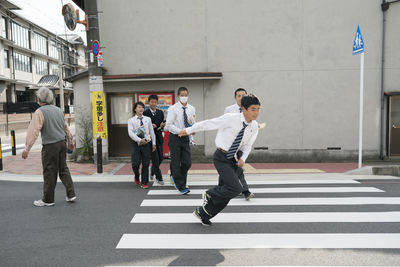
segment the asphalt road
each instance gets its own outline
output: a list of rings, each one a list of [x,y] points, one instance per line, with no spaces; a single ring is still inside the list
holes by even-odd
[[[158,266],[175,265],[185,266],[246,265],[270,266],[277,265],[295,266],[304,265],[396,266],[400,264],[400,242],[394,241],[373,242],[372,247],[360,248],[345,248],[354,242],[352,235],[349,241],[335,240],[339,234],[367,234],[366,238],[370,241],[370,233],[396,237],[400,232],[400,220],[396,212],[400,212],[400,180],[392,180],[367,180],[349,184],[336,183],[330,184],[257,184],[250,187],[259,190],[278,188],[285,190],[295,188],[289,193],[256,193],[256,199],[241,205],[247,201],[238,198],[235,205],[229,206],[218,216],[222,219],[224,213],[237,214],[236,220],[252,220],[248,214],[267,214],[292,216],[293,219],[276,220],[273,215],[270,222],[236,222],[234,218],[219,224],[216,217],[213,226],[208,228],[194,222],[178,223],[170,223],[160,222],[158,216],[161,212],[173,218],[175,212],[190,215],[194,208],[192,204],[173,206],[168,204],[170,200],[200,200],[201,196],[197,194],[185,196],[165,194],[150,194],[145,190],[137,188],[133,183],[75,183],[78,201],[72,204],[65,202],[65,193],[62,183],[56,186],[56,206],[39,208],[32,205],[33,200],[41,198],[42,183],[34,183],[0,181],[0,266],[91,266],[146,265]],[[254,205],[263,198],[280,201],[315,198],[325,200],[336,199],[349,201],[353,199],[366,198],[373,199],[371,204],[318,204],[308,203]],[[305,191],[320,188],[366,188],[365,192],[317,192],[297,192],[299,188],[309,188]],[[290,244],[298,248],[283,248],[275,243],[268,248],[265,247],[276,234],[279,240],[288,235]],[[125,243],[133,248],[116,248],[122,245],[122,239],[130,234],[138,234],[149,242],[145,244],[134,238],[132,243]],[[154,214],[155,221],[144,223],[131,223],[132,218],[140,214],[145,215]],[[309,215],[323,212],[334,216],[323,223],[318,218],[314,223]],[[345,221],[346,215],[352,213],[373,216],[359,221]],[[167,206],[146,206],[149,201],[161,200]],[[305,240],[291,240],[290,234],[305,234]],[[315,241],[315,235],[334,234],[323,241]],[[242,247],[238,249],[224,248],[236,242]],[[221,245],[217,242],[229,235],[231,239]],[[152,188],[154,190],[164,190],[173,188],[168,186]],[[380,243],[384,247],[391,242],[393,248],[378,248]],[[379,204],[378,198],[391,201],[385,204]],[[210,186],[198,186],[191,186],[192,189],[203,189]],[[307,244],[317,243],[317,248],[307,248]],[[172,245],[170,249],[163,247],[165,242]],[[333,242],[333,248],[323,247]],[[301,214],[305,214],[304,218],[297,222]],[[187,239],[179,241],[179,234]],[[222,246],[217,249],[207,249],[211,247]],[[242,238],[238,242],[236,237]],[[198,236],[204,237],[201,241]]]

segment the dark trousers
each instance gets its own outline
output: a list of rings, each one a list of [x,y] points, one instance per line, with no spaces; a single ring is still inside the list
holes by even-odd
[[[171,157],[170,170],[176,185],[179,190],[183,190],[186,186],[187,180],[187,173],[190,168],[192,163],[191,160],[191,154],[189,144],[189,137],[187,136],[183,137],[179,137],[174,134],[169,134],[169,144]]]
[[[161,164],[163,160],[163,144],[159,143],[157,143],[155,151],[151,153],[152,165],[151,170],[151,174],[156,176],[156,179],[160,181],[162,181],[163,180],[161,171],[159,167]]]
[[[139,146],[136,142],[132,141],[131,144],[131,159],[132,169],[134,173],[135,177],[135,179],[139,179],[140,175],[139,170],[140,164],[142,164],[141,175],[141,183],[148,183],[149,181],[149,166],[151,154],[151,148],[152,144],[148,143],[144,145]]]
[[[237,196],[241,193],[243,189],[238,176],[238,168],[235,163],[233,159],[228,160],[226,157],[226,154],[219,150],[215,151],[213,160],[216,168],[219,174],[219,185],[212,188],[207,191],[207,194],[212,198],[208,200],[206,205],[200,210],[201,215],[208,218],[212,218],[224,209],[228,204],[231,199]]]
[[[240,182],[242,186],[242,192],[246,192],[249,191],[249,188],[247,183],[245,179],[244,172],[243,168],[237,167],[237,174]]]
[[[242,192],[248,192],[249,190],[248,184],[247,183],[245,179],[244,172],[243,168],[237,167],[236,170],[237,175],[242,186]],[[221,186],[223,185],[223,182],[220,176],[219,179],[218,185]]]
[[[66,163],[66,141],[61,141],[56,143],[43,145],[41,153],[43,172],[44,181],[43,190],[43,196],[42,200],[47,203],[54,203],[54,193],[57,181],[58,176],[59,176],[66,189],[66,194],[69,199],[75,196],[74,185],[70,174],[69,169]]]

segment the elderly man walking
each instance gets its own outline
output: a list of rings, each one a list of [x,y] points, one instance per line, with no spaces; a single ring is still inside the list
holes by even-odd
[[[53,105],[54,96],[50,89],[43,87],[38,90],[37,95],[39,103],[41,107],[36,110],[29,125],[26,140],[26,146],[21,158],[26,159],[31,148],[35,142],[40,132],[42,140],[42,150],[41,154],[42,160],[44,182],[42,199],[34,201],[33,204],[39,207],[55,205],[54,197],[54,193],[57,181],[58,174],[66,189],[66,202],[72,202],[76,200],[73,182],[66,162],[66,151],[67,147],[66,142],[68,143],[68,148],[73,150],[74,146],[72,142],[72,136],[66,123],[61,109]]]

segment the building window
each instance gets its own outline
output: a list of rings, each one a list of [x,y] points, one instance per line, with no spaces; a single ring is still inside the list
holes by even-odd
[[[43,60],[37,59],[35,61],[36,73],[41,75],[45,75],[49,74],[49,70],[48,66],[49,67],[47,62]]]
[[[8,38],[8,25],[6,17],[2,17],[2,37],[7,38]]]
[[[55,75],[59,75],[59,66],[56,64],[54,64],[50,63],[50,74]]]
[[[16,70],[27,72],[32,72],[31,61],[31,57],[15,52],[14,55],[14,66]]]
[[[9,50],[4,50],[4,60],[5,68],[10,68],[9,59]]]
[[[56,42],[52,40],[50,41],[49,52],[49,56],[53,58],[59,59],[59,55]]]
[[[47,38],[44,36],[36,32],[34,34],[34,45],[33,50],[42,54],[43,54],[47,55],[48,51],[47,46]]]
[[[72,70],[69,68],[65,68],[64,71],[64,77],[68,77],[72,76]]]
[[[63,58],[62,57],[63,63],[70,64],[71,64],[71,62],[69,54],[69,50],[68,46],[63,46],[63,50],[62,54]]]
[[[12,40],[18,45],[25,48],[30,49],[30,33],[28,29],[19,25],[18,23],[12,22],[11,24],[12,36]]]

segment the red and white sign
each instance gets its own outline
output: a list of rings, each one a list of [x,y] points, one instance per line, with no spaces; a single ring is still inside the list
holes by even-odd
[[[102,67],[103,65],[103,55],[101,50],[98,54],[97,58],[98,66],[98,67]]]

